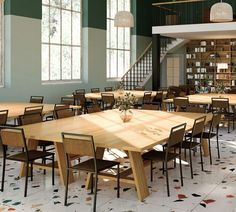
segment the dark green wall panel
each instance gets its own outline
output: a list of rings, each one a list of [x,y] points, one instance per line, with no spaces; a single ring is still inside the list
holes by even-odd
[[[83,0],[82,4],[83,6],[83,19],[82,26],[84,27],[88,27],[102,29],[106,30],[106,0]]]
[[[41,4],[42,6],[42,0],[6,0],[5,2],[5,6],[4,11],[5,15],[15,15],[20,16],[33,18],[37,19],[41,19],[42,17],[42,9]]]

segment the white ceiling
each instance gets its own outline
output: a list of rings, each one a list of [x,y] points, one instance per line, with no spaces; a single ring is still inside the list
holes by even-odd
[[[152,33],[155,34],[160,34],[160,35],[169,37],[187,39],[191,40],[194,39],[221,39],[226,38],[224,39],[236,38],[236,22],[228,22],[226,23],[217,23],[201,24],[181,25],[156,26],[155,25],[152,29]]]

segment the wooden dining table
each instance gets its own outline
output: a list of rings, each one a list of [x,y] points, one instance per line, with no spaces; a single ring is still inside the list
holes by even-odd
[[[43,106],[43,114],[45,114],[53,112],[55,104],[48,104],[42,103],[44,104],[39,103],[35,103],[17,102],[0,102],[0,110],[8,110],[8,118],[18,118],[19,116],[24,114],[24,111],[26,107]],[[78,106],[73,105],[69,106],[75,109],[79,109],[81,107],[79,106]]]
[[[202,94],[198,94],[190,95],[186,96],[189,98],[189,103],[192,104],[206,105],[210,105],[212,101],[212,98],[228,98],[229,100],[229,105],[234,106],[236,106],[236,94],[224,94],[208,93],[204,93]],[[165,109],[167,108],[167,104],[171,104],[173,103],[173,99],[171,98],[172,99],[167,99],[163,100],[163,108]]]
[[[97,151],[97,157],[102,159],[105,148],[114,148],[127,151],[131,167],[131,172],[126,172],[127,175],[121,173],[121,181],[135,185],[137,190],[138,199],[142,201],[149,195],[147,180],[144,169],[144,164],[141,156],[144,150],[148,150],[159,144],[161,144],[166,141],[169,136],[171,128],[182,123],[187,123],[186,131],[192,128],[195,119],[205,115],[207,116],[207,121],[211,121],[212,115],[210,114],[189,113],[183,112],[167,112],[161,111],[139,110],[132,109],[133,117],[130,122],[124,123],[121,121],[119,110],[109,110],[92,114],[88,114],[46,122],[23,126],[21,127],[24,129],[25,135],[28,141],[29,149],[37,148],[37,140],[45,140],[54,142],[55,146],[56,154],[60,176],[62,183],[65,184],[66,180],[66,165],[61,134],[63,132],[86,134],[93,135]],[[24,166],[23,164],[21,175],[23,175]],[[87,185],[89,184],[89,180],[87,180]],[[72,175],[71,181],[73,181],[73,177]]]
[[[95,99],[97,100],[101,100],[101,94],[104,93],[110,93],[114,94],[114,98],[117,99],[119,97],[123,97],[126,93],[130,93],[134,95],[137,99],[139,99],[143,97],[145,92],[152,92],[152,97],[154,97],[156,95],[157,91],[146,91],[130,90],[122,90],[120,91],[109,91],[105,92],[91,93],[86,93],[85,95],[86,99],[95,100]],[[71,94],[65,96],[70,97],[72,98],[74,96]]]

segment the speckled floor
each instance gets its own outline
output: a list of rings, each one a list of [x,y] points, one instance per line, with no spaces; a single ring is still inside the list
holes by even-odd
[[[204,164],[205,172],[201,171],[199,162],[200,160],[199,151],[194,158],[194,179],[190,179],[190,168],[186,162],[183,169],[184,173],[184,187],[180,187],[179,176],[179,168],[169,170],[170,180],[171,196],[167,198],[165,179],[160,170],[162,164],[156,164],[155,178],[153,182],[148,181],[150,196],[146,198],[144,202],[138,201],[134,187],[128,184],[121,184],[121,196],[118,200],[116,197],[115,182],[99,180],[99,186],[97,210],[99,212],[115,211],[120,212],[139,212],[143,211],[154,212],[179,212],[190,211],[199,212],[203,211],[212,212],[236,212],[236,130],[228,135],[225,129],[221,129],[220,133],[221,159],[218,161],[214,139],[212,143],[213,166],[209,164],[209,158],[204,158]],[[20,167],[19,163],[7,161],[5,191],[0,194],[0,212],[5,211],[18,211],[47,212],[54,211],[61,212],[65,211],[70,212],[84,212],[91,211],[93,195],[91,195],[85,189],[85,174],[77,174],[78,180],[70,185],[69,194],[69,207],[63,207],[64,195],[64,187],[59,184],[59,178],[57,175],[55,187],[51,185],[51,173],[50,171],[44,176],[42,170],[34,170],[34,182],[29,181],[28,198],[23,198],[24,178],[20,180],[18,176]],[[105,157],[113,157],[108,151]],[[149,169],[146,169],[148,179],[149,177]],[[3,161],[0,160],[0,167]]]

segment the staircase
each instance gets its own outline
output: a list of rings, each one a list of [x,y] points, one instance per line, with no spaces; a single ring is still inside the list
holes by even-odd
[[[121,79],[122,84],[123,84],[125,89],[127,90],[131,90],[135,89],[136,86],[144,86],[148,80],[149,80],[152,75],[152,44],[151,42],[148,46],[137,60],[131,67],[124,75]],[[162,62],[168,52],[174,49],[179,47],[180,45],[184,45],[187,41],[182,39],[178,39],[162,37],[161,40],[161,56],[160,61]]]

